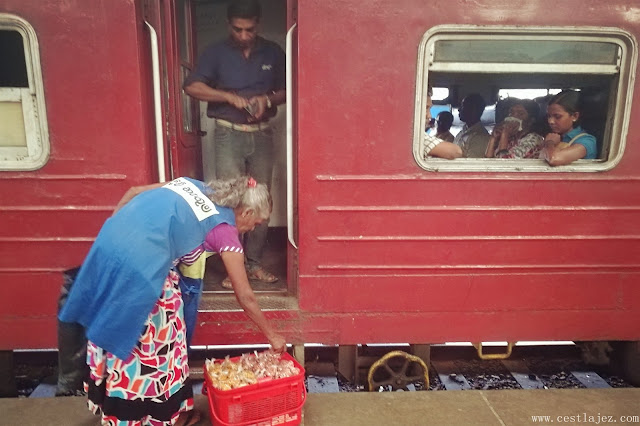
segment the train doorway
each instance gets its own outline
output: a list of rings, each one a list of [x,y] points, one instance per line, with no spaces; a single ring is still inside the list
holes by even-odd
[[[268,122],[273,132],[274,154],[274,164],[271,185],[271,191],[273,199],[273,210],[270,220],[266,248],[262,259],[265,269],[277,276],[279,280],[274,283],[268,283],[255,280],[250,281],[254,290],[263,296],[262,300],[273,299],[279,301],[275,305],[297,306],[295,299],[297,270],[293,267],[298,250],[288,240],[288,226],[293,226],[293,188],[292,175],[294,155],[287,147],[288,116],[293,116],[287,109],[294,106],[285,104],[279,106],[276,116]],[[195,65],[200,56],[210,44],[228,37],[228,31],[226,11],[228,3],[214,0],[198,0],[192,2],[193,18],[193,33],[195,49]],[[262,15],[259,26],[259,35],[278,44],[289,55],[287,48],[287,34],[295,19],[295,2],[284,0],[261,1]],[[201,131],[202,173],[204,181],[216,179],[214,136],[216,122],[207,115],[207,102],[200,102],[199,107],[198,127]],[[218,310],[220,296],[226,294],[232,297],[232,291],[224,288],[221,284],[226,275],[223,264],[216,255],[207,260],[202,309]],[[287,64],[295,63],[288,58]]]

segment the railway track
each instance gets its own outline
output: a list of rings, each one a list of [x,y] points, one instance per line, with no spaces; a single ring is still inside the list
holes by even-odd
[[[454,390],[531,389],[602,388],[634,387],[620,377],[614,362],[608,366],[587,365],[582,359],[580,350],[575,345],[557,346],[537,346],[515,347],[510,358],[503,360],[498,359],[484,360],[479,359],[473,347],[451,347],[434,345],[431,351],[431,357],[428,367],[428,389],[434,391]],[[338,374],[336,379],[340,391],[366,391],[369,386],[361,370],[359,383],[354,385],[345,380]],[[427,387],[426,380],[416,380],[405,390],[423,390]],[[327,383],[331,382],[331,376],[317,375],[323,383],[318,391],[322,392]],[[403,360],[389,364],[390,371],[397,371],[402,368]],[[394,391],[393,386],[388,384],[374,388],[378,391]],[[309,389],[312,393],[317,386],[312,383],[316,379],[310,374]],[[308,371],[313,371],[313,366],[308,364]]]
[[[479,360],[474,347],[463,347],[434,345],[431,349],[431,359],[427,366],[429,381],[416,379],[407,386],[407,390],[414,391],[428,390],[435,391],[460,390],[597,388],[611,388],[634,387],[619,376],[614,363],[607,367],[588,365],[581,359],[580,350],[575,346],[529,346],[515,347],[510,358],[505,360]],[[336,372],[337,358],[337,348],[327,347],[306,347],[305,352],[307,376],[307,388],[310,393],[343,392],[368,391],[367,374],[370,366],[361,367],[357,383],[350,382]],[[56,380],[57,355],[55,351],[39,352],[19,352],[15,354],[16,372],[16,382],[19,397],[50,396]],[[205,358],[240,355],[248,349],[227,349],[212,351],[195,351],[191,358],[192,375],[196,381],[202,378],[203,371],[201,367]],[[401,346],[385,347],[365,347],[366,355],[373,359],[382,357],[391,350],[408,350]],[[392,386],[382,385],[373,389],[380,392],[394,390]],[[392,370],[403,364],[401,360],[388,364]]]

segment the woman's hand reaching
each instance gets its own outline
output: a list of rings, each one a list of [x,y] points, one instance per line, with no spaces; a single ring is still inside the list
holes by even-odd
[[[274,335],[269,338],[269,342],[273,351],[277,353],[281,353],[285,351],[286,347],[286,341],[284,337],[282,335],[275,333]]]

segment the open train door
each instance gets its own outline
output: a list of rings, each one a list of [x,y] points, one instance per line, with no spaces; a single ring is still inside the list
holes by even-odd
[[[297,134],[297,65],[298,61],[297,12],[298,0],[287,0],[287,32],[286,37],[287,77],[286,122],[287,129],[286,134],[286,164],[287,188],[286,197],[287,235],[288,239],[287,250],[287,280],[289,293],[297,295],[298,291],[298,235],[297,181],[297,143],[298,139]]]
[[[167,76],[169,99],[168,120],[170,140],[170,160],[173,177],[186,176],[198,179],[203,179],[202,170],[202,155],[200,138],[201,134],[199,124],[199,102],[182,91],[183,82],[194,68],[196,60],[196,52],[195,19],[194,6],[192,0],[169,0],[164,2],[166,35]]]
[[[196,54],[195,39],[194,8],[191,0],[149,0],[144,3],[145,20],[151,34],[152,67],[154,68],[154,90],[156,121],[156,135],[160,134],[156,146],[159,169],[164,169],[164,173],[159,173],[160,180],[169,180],[176,177],[185,176],[202,179],[201,153],[199,121],[199,103],[184,93],[182,86],[184,80],[194,67]]]

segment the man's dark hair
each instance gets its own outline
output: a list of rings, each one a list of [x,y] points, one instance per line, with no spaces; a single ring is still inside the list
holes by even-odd
[[[528,99],[524,99],[517,102],[513,104],[519,104],[523,106],[527,112],[531,121],[535,123],[540,116],[540,109],[539,105],[535,101]]]
[[[438,127],[438,128],[442,127],[444,131],[448,131],[452,125],[454,118],[451,112],[447,111],[442,111],[437,115]]]
[[[227,17],[230,22],[233,18],[250,19],[256,18],[257,21],[259,21],[261,17],[261,6],[258,0],[232,0],[229,4],[227,10]]]
[[[473,93],[466,96],[465,99],[474,108],[476,108],[479,113],[479,115],[482,115],[486,107],[486,104],[484,100],[480,94],[476,93]]]

